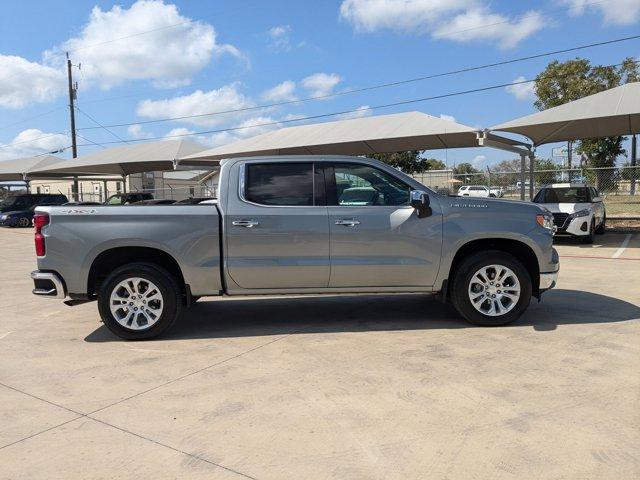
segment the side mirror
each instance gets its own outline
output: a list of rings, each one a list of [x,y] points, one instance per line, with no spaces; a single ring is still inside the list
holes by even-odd
[[[423,191],[419,190],[412,190],[410,193],[410,204],[417,212],[419,218],[429,217],[432,213],[430,206],[430,199],[427,193]]]

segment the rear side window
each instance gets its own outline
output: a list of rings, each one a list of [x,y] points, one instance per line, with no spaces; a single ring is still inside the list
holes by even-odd
[[[264,205],[291,206],[314,206],[313,163],[283,163],[268,164],[246,164],[246,174],[245,199],[251,202]]]

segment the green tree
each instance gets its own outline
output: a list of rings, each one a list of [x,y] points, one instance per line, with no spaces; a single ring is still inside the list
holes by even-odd
[[[557,164],[553,160],[549,159],[540,159],[536,158],[534,162],[534,177],[536,185],[542,185],[554,183],[557,181],[558,173],[559,169]]]
[[[457,175],[471,175],[475,174],[482,173],[481,171],[477,169],[470,163],[460,163],[453,169],[453,173]]]
[[[445,163],[440,160],[433,158],[428,158],[424,160],[427,165],[427,170],[444,170],[447,168]]]
[[[431,158],[423,158],[420,151],[415,150],[413,151],[408,151],[391,153],[375,154],[368,155],[369,157],[381,161],[401,170],[405,173],[410,174],[424,172],[428,170],[439,170],[446,169],[446,165],[442,161]]]
[[[633,81],[638,81],[640,74],[638,62],[631,58],[625,59],[620,66],[592,66],[587,59],[576,58],[565,62],[553,61],[536,77],[535,86],[536,100],[533,104],[540,110],[551,108]],[[579,141],[578,152],[585,155],[589,164],[594,167],[614,167],[617,156],[624,153],[621,146],[624,137],[609,137],[594,139],[584,139]],[[605,174],[599,174],[597,182],[606,182]]]
[[[626,151],[622,147],[623,137],[617,136],[594,139],[586,139],[581,141],[578,149],[578,153],[584,154],[589,160],[590,165],[596,169],[594,174],[596,187],[600,190],[612,190],[616,185],[614,171],[611,167],[615,165],[616,158],[621,155],[626,155]]]

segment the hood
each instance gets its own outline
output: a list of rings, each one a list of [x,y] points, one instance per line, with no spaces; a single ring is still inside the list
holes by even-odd
[[[545,203],[543,204],[537,204],[544,207],[554,213],[566,213],[570,214],[582,210],[591,208],[591,203]]]
[[[487,197],[462,197],[452,196],[442,199],[442,203],[450,210],[479,211],[492,212],[490,211],[528,212],[536,214],[546,212],[545,205],[536,204],[528,201],[512,200]]]

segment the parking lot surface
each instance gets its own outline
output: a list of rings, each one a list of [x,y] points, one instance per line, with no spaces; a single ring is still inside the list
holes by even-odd
[[[449,308],[424,295],[389,295],[212,299],[196,304],[164,339],[145,342],[123,342],[111,335],[100,322],[94,302],[70,308],[57,301],[33,297],[28,273],[36,267],[31,230],[1,229],[0,234],[1,295],[0,330],[0,478],[70,478],[345,479],[464,479],[560,478],[627,479],[640,477],[640,234],[605,234],[589,246],[560,241],[561,269],[558,287],[533,304],[515,325],[490,329],[468,326]]]

